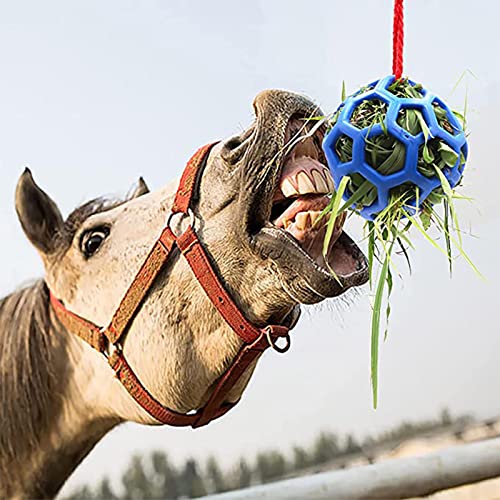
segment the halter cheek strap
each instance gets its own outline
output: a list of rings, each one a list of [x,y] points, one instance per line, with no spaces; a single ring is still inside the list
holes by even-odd
[[[249,367],[267,348],[272,347],[279,352],[286,352],[290,346],[289,329],[285,326],[271,325],[261,328],[255,326],[247,320],[224,286],[214,270],[194,228],[194,217],[190,208],[197,180],[213,144],[209,144],[199,149],[188,162],[181,179],[167,224],[146,258],[120,303],[107,327],[102,328],[70,311],[51,293],[50,298],[53,309],[59,320],[67,330],[77,335],[105,356],[120,382],[139,405],[161,423],[176,426],[200,427],[223,415],[238,402],[230,403],[224,399]],[[169,409],[156,400],[142,384],[126,360],[123,351],[124,337],[156,277],[166,264],[175,246],[180,250],[209,299],[235,333],[242,339],[243,345],[229,367],[218,380],[205,406],[194,413],[183,414]],[[170,222],[175,214],[189,215],[192,219],[186,230],[177,237],[170,227]],[[284,347],[277,346],[276,341],[281,337],[287,341]]]

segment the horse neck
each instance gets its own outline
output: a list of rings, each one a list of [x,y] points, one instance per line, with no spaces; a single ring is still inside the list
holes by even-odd
[[[48,302],[48,290],[42,281],[32,286],[15,293],[0,301],[0,405],[2,409],[2,418],[0,422],[0,497],[43,498],[54,496],[72,472],[94,446],[119,420],[116,416],[106,413],[94,399],[92,384],[100,368],[89,348],[75,338],[57,327]]]

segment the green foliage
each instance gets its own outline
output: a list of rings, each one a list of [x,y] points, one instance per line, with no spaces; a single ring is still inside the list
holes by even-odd
[[[256,461],[256,473],[257,477],[261,483],[269,482],[285,474],[287,467],[286,458],[278,451],[268,451],[270,452],[258,453]]]
[[[346,438],[345,446],[343,451],[347,454],[352,454],[359,453],[363,450],[362,449],[360,445],[356,439],[350,433]]]
[[[104,498],[108,500],[114,500],[119,498],[120,497],[116,496],[111,486],[110,482],[108,478],[103,478],[99,484],[96,490],[96,497],[100,498]]]
[[[308,452],[302,447],[298,446],[293,446],[293,467],[295,470],[299,470],[303,469],[307,467],[311,464],[311,458]]]
[[[82,486],[64,500],[91,500],[160,499],[196,498],[208,493],[214,493],[245,488],[255,483],[261,483],[278,480],[290,472],[295,473],[306,472],[307,468],[327,464],[338,459],[343,463],[342,458],[360,453],[369,455],[373,447],[402,440],[452,425],[465,424],[472,419],[467,416],[455,418],[445,408],[436,419],[417,422],[404,422],[398,426],[375,437],[364,438],[362,447],[353,435],[349,434],[341,438],[330,432],[321,432],[309,447],[293,446],[290,460],[283,454],[277,450],[264,451],[258,454],[252,468],[244,457],[240,458],[228,472],[223,472],[214,456],[207,460],[204,474],[200,473],[198,463],[192,458],[188,459],[179,470],[171,464],[166,454],[161,451],[155,451],[147,456],[133,456],[122,477],[120,494],[114,491],[108,478],[104,478],[94,487]]]
[[[122,483],[125,494],[124,494],[123,498],[129,500],[145,500],[153,497],[153,486],[150,481],[145,470],[144,469],[141,457],[138,455],[134,455],[122,478]]]
[[[338,443],[338,439],[336,435],[332,433],[326,432],[321,432],[317,438],[314,444],[313,449],[313,457],[314,463],[319,464],[326,462],[334,458],[339,455],[340,449]]]
[[[175,499],[179,496],[178,473],[174,466],[170,464],[167,455],[162,452],[156,451],[151,454],[151,461],[153,474],[154,492],[153,498],[170,499]]]
[[[222,492],[226,491],[226,487],[224,477],[216,459],[212,455],[207,462],[206,473],[209,484],[209,491],[214,492]]]
[[[240,489],[245,488],[251,485],[252,481],[252,470],[245,459],[241,458],[238,463],[235,471],[233,475],[234,481],[233,479],[234,489]]]
[[[420,204],[418,187],[408,182],[391,189],[389,205],[376,216],[374,221],[365,223],[368,245],[368,259],[370,271],[370,285],[374,292],[371,331],[371,373],[373,404],[376,409],[378,400],[378,355],[384,303],[385,301],[385,327],[384,340],[387,335],[390,312],[390,298],[393,286],[394,267],[393,254],[399,250],[410,264],[408,249],[413,248],[408,231],[413,227],[435,248],[445,255],[451,274],[455,249],[480,277],[480,273],[463,249],[460,229],[454,203],[459,197],[455,194],[443,172],[444,167],[454,167],[458,160],[462,166],[465,162],[464,155],[456,152],[443,140],[432,137],[420,110],[413,108],[402,108],[397,119],[399,125],[413,135],[423,134],[425,141],[420,150],[417,167],[422,175],[439,179],[440,185]],[[380,123],[383,133],[365,139],[365,149],[366,161],[380,173],[387,175],[401,170],[405,163],[405,148],[399,141],[388,133],[385,125],[387,105],[378,99],[363,100],[355,109],[350,122],[358,128],[371,128]],[[348,209],[358,210],[373,203],[377,197],[377,188],[361,175],[356,173],[343,177],[327,208],[323,211],[322,216],[329,215],[328,225],[333,226],[336,217]],[[398,97],[418,99],[422,98],[421,85],[411,83],[404,78],[396,81],[387,89]],[[343,162],[352,160],[352,139],[344,135],[335,143],[335,150]],[[433,109],[440,126],[453,135],[455,131],[446,112],[438,103],[433,103]],[[428,232],[432,227],[442,236],[445,243],[444,248],[439,244],[437,239]],[[324,250],[329,248],[331,233],[325,233]],[[376,281],[374,275],[375,259],[381,264]],[[349,199],[340,206],[344,192],[349,194]],[[465,111],[464,114],[455,113],[465,125]],[[332,124],[338,119],[338,112],[333,115]],[[363,93],[370,88],[362,88],[357,93]],[[419,207],[417,214],[413,215],[416,206]]]
[[[184,468],[179,477],[180,487],[179,487],[181,496],[184,496],[188,498],[196,498],[207,494],[207,492],[202,477],[199,475],[196,461],[193,459],[188,459],[185,464]]]
[[[404,167],[405,159],[405,148],[398,140],[388,133],[385,124],[387,105],[378,99],[371,99],[364,101],[356,107],[351,118],[351,123],[359,128],[371,128],[377,124],[382,125],[383,133],[365,140],[365,153],[367,162],[380,173],[387,175],[397,172]],[[417,165],[419,171],[423,176],[434,177],[438,169],[440,174],[445,166],[454,167],[459,155],[453,150],[441,139],[432,138],[424,118],[420,110],[411,108],[402,108],[398,114],[397,123],[412,135],[424,134],[425,142],[421,149]],[[355,204],[357,209],[371,205],[377,196],[376,187],[372,185],[362,176],[358,174],[347,175],[349,193],[356,194],[360,188],[364,189],[362,197],[357,197]],[[413,98],[422,98],[421,84],[411,85],[408,80],[402,79],[393,83],[388,89],[398,97]],[[346,136],[341,136],[334,147],[342,162],[349,161],[352,157],[352,139]],[[416,187],[406,184],[393,190],[393,198],[401,198],[401,206],[417,197]],[[456,132],[450,122],[446,111],[434,102],[433,107],[438,122],[441,127],[452,134]],[[335,122],[339,115],[334,115],[332,126]],[[364,88],[359,92],[365,92],[370,88]],[[462,163],[466,162],[461,154]]]
[[[453,421],[450,413],[448,409],[446,408],[445,408],[441,411],[440,418],[441,424],[446,426],[447,425],[451,425]]]
[[[94,495],[91,489],[88,485],[86,485],[76,489],[69,495],[65,497],[65,500],[86,500],[96,498],[102,498],[100,497],[94,496]],[[96,493],[99,494],[99,492]]]
[[[437,419],[432,419],[415,422],[404,421],[394,428],[380,434],[371,444],[373,445],[379,443],[399,441],[409,439],[453,425],[464,425],[471,422],[472,418],[467,415],[463,415],[456,418],[452,417],[448,409],[444,408]]]

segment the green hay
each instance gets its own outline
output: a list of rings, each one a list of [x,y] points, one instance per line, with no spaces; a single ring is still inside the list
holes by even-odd
[[[371,327],[371,373],[373,404],[376,409],[378,400],[378,369],[379,343],[385,297],[385,322],[388,326],[391,311],[390,296],[393,286],[394,252],[402,253],[410,266],[408,249],[413,248],[409,232],[413,226],[435,248],[444,254],[449,264],[450,274],[454,263],[453,249],[457,250],[479,276],[479,271],[464,251],[454,201],[459,198],[451,188],[443,172],[444,167],[454,167],[459,155],[439,138],[433,138],[420,111],[412,108],[400,110],[397,121],[399,125],[413,135],[424,134],[425,142],[421,148],[418,161],[418,171],[427,177],[439,177],[441,185],[426,198],[417,214],[411,216],[411,208],[419,204],[419,188],[408,182],[391,190],[389,206],[378,214],[373,222],[366,222],[365,229],[367,236],[371,288],[375,291]],[[351,123],[360,128],[371,127],[381,123],[383,133],[365,140],[366,161],[379,172],[388,175],[404,168],[405,156],[404,146],[387,132],[384,123],[387,105],[379,100],[367,100],[358,105],[351,118]],[[347,210],[358,210],[373,203],[377,196],[376,188],[360,174],[352,174],[342,178],[341,189],[332,195],[332,200],[323,215],[330,214],[332,219]],[[388,89],[398,97],[422,98],[421,85],[412,85],[407,79],[400,79]],[[334,147],[342,162],[352,160],[352,139],[342,135]],[[456,133],[444,109],[434,104],[434,109],[439,125],[450,133]],[[427,231],[434,226],[445,241],[444,249]],[[453,113],[465,126],[465,114]],[[348,202],[340,203],[344,191],[350,195]],[[325,236],[324,249],[328,248],[331,232]],[[375,259],[382,263],[375,277]],[[332,119],[332,127],[338,118],[338,111]],[[460,160],[462,165],[466,162],[462,153]],[[361,89],[359,93],[367,91],[367,87]],[[384,339],[388,333],[386,325]]]

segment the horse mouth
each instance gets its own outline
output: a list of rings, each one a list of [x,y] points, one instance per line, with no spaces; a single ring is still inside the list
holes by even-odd
[[[279,171],[274,180],[275,186],[271,202],[270,217],[260,232],[261,248],[267,248],[268,256],[277,260],[288,269],[292,268],[304,279],[310,296],[308,301],[313,302],[341,294],[351,287],[363,284],[368,280],[368,268],[366,258],[358,247],[343,230],[346,219],[345,211],[336,218],[328,247],[325,253],[323,249],[329,215],[321,215],[331,200],[330,195],[334,189],[334,184],[321,147],[325,129],[320,128],[315,133],[310,132],[314,122],[310,123],[296,115],[289,120],[285,135],[285,144],[297,142],[283,157]]]

